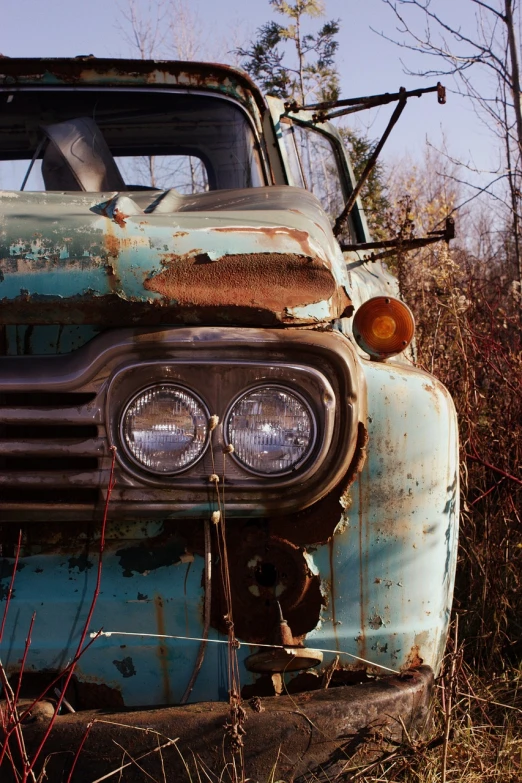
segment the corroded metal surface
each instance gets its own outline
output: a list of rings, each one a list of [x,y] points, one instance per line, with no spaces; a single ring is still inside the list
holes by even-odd
[[[366,363],[369,441],[361,425],[351,466],[327,495],[302,511],[252,519],[228,517],[227,528],[236,633],[243,644],[238,652],[242,685],[250,695],[265,693],[262,678],[245,670],[244,661],[260,643],[273,644],[279,621],[275,599],[279,601],[293,634],[308,648],[341,652],[340,667],[348,672],[381,671],[380,666],[403,671],[424,662],[436,670],[440,664],[449,617],[455,564],[458,500],[455,418],[451,400],[442,385],[422,372],[399,365]],[[101,637],[83,657],[77,675],[82,682],[103,682],[121,693],[125,705],[155,704],[180,701],[197,653],[197,643],[188,639],[149,637],[146,633],[197,638],[202,637],[203,550],[201,521],[184,518],[176,522],[134,523],[113,520],[104,557],[103,591],[90,629],[131,632],[146,635]],[[86,524],[67,528],[59,525],[25,526],[26,543],[16,578],[16,593],[6,632],[12,642],[6,664],[13,675],[18,669],[31,613],[38,612],[27,666],[39,672],[70,656],[87,611],[94,584],[97,540],[95,531]],[[192,695],[193,701],[226,698],[226,645],[210,642]],[[211,639],[224,640],[223,603],[218,579],[214,582]],[[12,569],[12,559],[5,557],[2,584],[6,588]],[[325,671],[336,653],[324,653]],[[56,595],[61,596],[59,618],[56,613]]]
[[[107,59],[88,56],[73,58],[3,58],[0,64],[0,86],[11,88],[30,85],[71,87],[88,85],[138,88],[144,86],[192,88],[223,94],[247,104],[251,103],[261,109],[265,106],[264,97],[245,72],[223,64],[198,63],[187,61],[130,60],[113,58]]]
[[[349,311],[348,281],[341,252],[332,235],[327,218],[314,197],[304,191],[273,187],[186,196],[143,193],[108,198],[105,194],[0,193],[0,315],[1,323],[131,325],[140,323],[281,324],[303,324],[334,320]],[[301,208],[290,212],[289,204]]]
[[[382,665],[403,669],[425,662],[437,671],[443,654],[450,615],[457,550],[459,495],[457,427],[453,404],[447,390],[434,378],[412,367],[367,362],[365,368],[368,396],[368,417],[369,439],[366,464],[351,490],[345,528],[332,537],[331,544],[313,555],[320,574],[330,576],[332,585],[325,622],[307,638],[307,644],[344,649]]]
[[[277,773],[287,781],[320,772],[335,777],[356,745],[375,731],[396,739],[424,718],[433,674],[440,666],[449,618],[455,565],[458,510],[457,434],[454,409],[446,390],[428,374],[412,368],[405,357],[382,364],[369,362],[352,341],[351,314],[369,296],[397,294],[397,282],[382,265],[352,254],[344,257],[318,200],[298,187],[272,186],[183,196],[173,190],[114,193],[0,193],[0,346],[10,356],[0,356],[0,498],[2,518],[1,599],[15,576],[1,659],[10,678],[17,681],[31,617],[37,612],[25,664],[24,697],[32,698],[74,655],[82,631],[106,630],[81,657],[66,696],[80,712],[96,707],[119,710],[109,718],[87,713],[59,717],[46,752],[49,778],[59,779],[71,758],[52,751],[77,746],[88,720],[97,717],[74,780],[90,780],[117,767],[122,756],[113,738],[135,757],[157,748],[158,736],[131,727],[150,727],[182,742],[182,752],[199,754],[212,769],[223,769],[223,729],[229,695],[228,631],[234,623],[240,692],[253,702],[247,725],[247,776],[268,780],[279,747],[284,747]],[[73,61],[0,61],[0,89],[10,92],[30,86],[91,86],[197,90],[238,100],[250,115],[274,168],[263,181],[293,182],[276,100],[270,100],[272,124],[262,97],[245,76],[223,66],[180,63],[132,63],[80,58]],[[200,462],[175,476],[154,476],[128,460],[121,442],[119,422],[128,401],[142,388],[167,381],[191,388],[217,421]],[[307,400],[317,419],[313,451],[291,474],[263,477],[249,473],[226,447],[223,424],[234,400],[254,385],[287,383]],[[86,624],[96,584],[100,526],[110,475],[115,481],[110,501],[100,591],[89,629]],[[223,587],[217,532],[202,534],[219,504],[229,567]],[[281,663],[296,644],[314,670],[281,673]],[[189,707],[123,712],[123,708],[178,704],[199,665]],[[361,243],[369,239],[360,203],[356,203],[349,232]],[[322,130],[333,135],[346,186],[354,180],[334,130],[325,124]],[[38,743],[46,710],[27,729],[26,744]],[[176,779],[180,756],[171,746],[164,751],[172,779]],[[23,537],[16,573],[14,554],[19,526]],[[368,681],[390,669],[403,677]],[[263,652],[282,642],[288,647],[278,655]],[[200,642],[209,633],[203,661],[198,664]],[[291,696],[262,699],[286,688]],[[208,584],[205,566],[211,561],[214,575]],[[118,449],[112,474],[111,446]]]
[[[404,730],[412,737],[425,726],[432,683],[432,673],[427,666],[402,678],[395,677],[375,682],[274,698],[257,698],[248,705],[244,754],[246,777],[251,780],[268,780],[276,767],[277,779],[292,781],[316,779],[336,779],[359,748],[364,750],[366,759],[384,752],[390,747],[388,741],[401,742]],[[58,780],[67,775],[73,754],[81,741],[88,723],[95,721],[82,751],[73,779],[79,783],[88,783],[119,768],[122,763],[122,748],[157,780],[166,772],[168,780],[178,780],[185,776],[187,763],[193,777],[198,778],[192,759],[199,759],[201,770],[206,766],[220,774],[231,757],[223,731],[229,705],[213,703],[202,703],[185,707],[129,712],[79,713],[58,718],[46,746],[46,771],[49,779]],[[30,756],[47,723],[43,718],[27,726],[23,735]],[[143,780],[143,771],[131,763],[124,769],[124,780],[130,783]],[[170,739],[178,739],[177,748],[165,746],[160,757],[156,749]]]

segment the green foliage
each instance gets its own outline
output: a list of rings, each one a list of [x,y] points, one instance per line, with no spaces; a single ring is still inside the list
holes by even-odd
[[[258,39],[251,42],[248,48],[235,50],[244,59],[242,66],[262,87],[267,94],[286,99],[293,99],[303,103],[311,97],[315,100],[331,100],[337,98],[339,93],[338,75],[335,66],[335,55],[339,45],[335,37],[340,30],[339,20],[326,21],[315,34],[302,32],[303,17],[317,18],[324,16],[324,4],[318,0],[296,0],[294,4],[279,0],[269,0],[275,12],[285,17],[285,25],[272,20],[257,30]],[[290,44],[293,57],[292,64],[286,64],[289,58],[288,49],[284,44]]]
[[[378,160],[371,172],[363,188],[361,196],[364,204],[365,214],[373,239],[378,240],[388,237],[389,233],[386,216],[390,206],[386,191],[384,164]],[[339,127],[338,130],[351,160],[356,181],[358,181],[368,161],[375,149],[377,143],[347,127]]]
[[[324,4],[318,0],[296,0],[293,4],[282,0],[270,0],[270,4],[276,13],[284,17],[285,24],[271,20],[257,30],[257,40],[250,42],[248,48],[235,50],[243,59],[242,65],[267,94],[287,100],[294,100],[300,103],[335,100],[339,97],[339,78],[335,61],[338,45],[336,38],[340,29],[339,20],[325,21],[316,33],[303,33],[302,26],[304,17],[317,19],[324,16]],[[383,164],[378,162],[371,174],[363,190],[362,196],[370,229],[375,238],[384,238],[384,215],[389,206],[385,193]],[[375,143],[352,129],[340,128],[340,132],[353,164],[357,181],[375,147]]]

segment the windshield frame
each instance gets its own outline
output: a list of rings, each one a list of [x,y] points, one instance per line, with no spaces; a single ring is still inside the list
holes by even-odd
[[[246,119],[254,138],[260,161],[262,178],[265,186],[274,185],[272,171],[267,154],[265,138],[259,132],[255,119],[243,104],[238,100],[230,96],[211,90],[177,87],[170,87],[151,85],[145,88],[142,84],[135,86],[122,86],[118,84],[83,84],[71,86],[58,84],[54,85],[37,85],[33,84],[13,85],[0,85],[0,95],[6,95],[24,92],[50,92],[54,93],[61,92],[98,92],[138,93],[149,94],[153,92],[171,95],[175,94],[207,97],[224,101],[232,104],[239,109]],[[0,149],[0,160],[27,160],[28,166],[32,165],[31,158],[4,158]],[[22,191],[19,187],[12,192]],[[261,117],[259,117],[259,123],[261,128]]]

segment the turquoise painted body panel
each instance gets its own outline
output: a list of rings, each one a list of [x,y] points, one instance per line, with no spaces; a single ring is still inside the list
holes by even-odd
[[[437,671],[444,647],[452,597],[458,521],[458,492],[456,438],[453,404],[442,384],[410,366],[367,363],[363,364],[368,393],[369,444],[366,464],[339,511],[335,533],[327,544],[310,548],[307,565],[320,577],[324,602],[316,628],[306,636],[306,647],[332,651],[324,655],[325,666],[339,651],[343,669],[359,671],[362,664],[376,675],[391,670],[399,671],[425,663]],[[127,551],[162,532],[163,523],[150,523],[132,533],[137,539],[109,540],[104,560],[102,589],[90,629],[93,633],[102,628],[110,635],[100,637],[84,656],[76,673],[79,679],[95,684],[102,682],[119,692],[125,705],[148,705],[178,702],[190,678],[202,633],[202,557],[181,554],[182,546],[147,568],[129,565]],[[25,632],[33,610],[38,615],[27,665],[36,671],[63,668],[74,653],[90,604],[96,578],[96,539],[88,547],[72,548],[68,555],[33,555],[23,558],[16,579],[16,600],[7,633],[10,643],[3,663],[15,669],[25,647]],[[223,643],[210,643],[191,701],[218,700],[226,697],[226,637],[214,630],[209,637]],[[241,666],[242,685],[252,685],[257,677]],[[240,664],[255,649],[255,645],[240,644]],[[193,638],[188,639],[160,638],[156,634]]]
[[[314,197],[301,189],[273,187],[199,194],[187,197],[155,192],[109,197],[105,194],[72,195],[0,193],[0,299],[3,309],[2,321],[19,323],[23,313],[40,323],[91,323],[95,314],[99,323],[111,323],[111,308],[128,306],[130,323],[151,321],[200,323],[210,319],[227,323],[234,318],[230,308],[243,307],[242,322],[314,323],[340,317],[348,303],[348,278],[342,254],[330,231],[328,220]],[[246,264],[268,252],[273,260],[266,280],[257,268],[248,275]],[[208,280],[200,280],[202,266],[209,270]],[[222,290],[216,285],[223,268]],[[240,288],[240,298],[230,290]]]
[[[278,689],[270,674],[282,676],[299,692],[326,675],[337,654],[339,683],[410,670],[424,664],[439,671],[451,610],[458,526],[458,438],[454,406],[445,388],[403,354],[383,362],[371,362],[352,337],[352,313],[373,295],[398,297],[398,284],[383,265],[341,252],[324,205],[296,184],[277,101],[269,106],[245,76],[223,66],[146,63],[116,67],[113,62],[27,61],[0,65],[0,88],[15,96],[25,89],[157,89],[217,96],[238,103],[256,132],[266,185],[185,195],[157,188],[117,192],[0,193],[0,432],[1,596],[8,609],[0,659],[10,677],[17,676],[32,615],[37,614],[24,668],[37,685],[69,665],[85,627],[96,587],[101,524],[107,506],[108,519],[99,593],[87,636],[92,642],[75,669],[76,708],[173,705],[180,702],[196,670],[190,702],[228,700],[227,657],[230,613],[223,587],[218,532],[225,518],[239,674],[244,698]],[[122,433],[126,407],[138,392],[159,385],[177,385],[203,402],[208,430],[202,460],[172,475],[155,474],[130,458]],[[245,392],[266,386],[292,392],[316,418],[308,456],[283,475],[263,475],[247,468],[230,448],[227,427],[232,408]],[[275,654],[271,670],[256,668],[255,656],[268,648],[317,652],[316,667],[307,672],[287,671]],[[360,202],[348,230],[360,239],[369,239]],[[347,159],[338,172],[346,192],[354,185]],[[341,156],[338,137],[326,123],[321,129]],[[20,528],[22,537],[12,596],[10,590]],[[279,608],[287,621],[291,642],[282,637]],[[199,674],[196,664],[201,642],[209,634]],[[204,533],[211,519],[210,550]]]

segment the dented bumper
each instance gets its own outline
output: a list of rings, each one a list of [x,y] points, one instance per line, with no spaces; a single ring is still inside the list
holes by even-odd
[[[328,774],[324,779],[333,779],[353,764],[353,755],[360,751],[367,760],[390,748],[390,743],[403,741],[405,730],[409,736],[423,731],[427,722],[433,674],[429,667],[422,667],[402,675],[356,685],[324,689],[293,695],[256,699],[244,703],[246,714],[243,752],[246,778],[252,780],[267,780],[274,771],[275,779],[295,781]],[[79,755],[73,778],[75,783],[97,780],[114,772],[114,780],[119,779],[120,769],[124,764],[123,779],[128,783],[144,779],[142,769],[155,779],[179,780],[188,778],[186,764],[193,779],[197,779],[197,770],[210,769],[218,776],[233,757],[237,766],[241,759],[227,747],[226,723],[229,709],[225,702],[206,702],[186,706],[119,712],[84,712],[57,717],[46,747],[46,768],[48,780],[64,780],[89,723],[93,725]],[[41,716],[25,727],[24,736],[29,755],[38,744],[48,724],[45,717]]]

